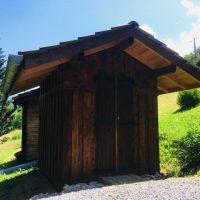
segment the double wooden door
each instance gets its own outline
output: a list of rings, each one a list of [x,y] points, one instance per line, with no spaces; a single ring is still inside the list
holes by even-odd
[[[115,77],[109,77],[103,76],[97,78],[97,84],[96,107],[96,170],[104,171],[115,170],[129,170],[133,168],[133,139],[134,135],[133,112],[133,81],[129,79],[125,78]]]

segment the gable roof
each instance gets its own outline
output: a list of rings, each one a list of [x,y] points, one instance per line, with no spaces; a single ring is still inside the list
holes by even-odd
[[[158,90],[164,93],[176,91],[191,88],[200,87],[200,69],[197,67],[189,63],[177,53],[155,38],[150,34],[139,28],[139,25],[133,21],[126,25],[114,27],[109,30],[98,32],[92,35],[81,37],[76,40],[61,43],[57,45],[41,48],[38,50],[23,52],[19,52],[19,55],[24,57],[20,64],[9,67],[9,63],[8,61],[7,74],[10,70],[15,72],[10,76],[7,75],[4,82],[11,83],[4,86],[4,93],[15,93],[32,88],[39,85],[42,80],[52,71],[56,69],[58,65],[67,62],[82,52],[86,56],[111,48],[124,42],[127,38],[132,37],[134,38],[134,42],[129,44],[123,51],[142,62],[143,63],[153,70],[161,71],[158,75]],[[167,70],[171,66],[173,66],[167,74],[162,72]]]

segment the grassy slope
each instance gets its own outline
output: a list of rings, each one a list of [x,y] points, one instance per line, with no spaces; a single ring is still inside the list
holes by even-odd
[[[187,134],[188,130],[193,129],[191,128],[196,128],[200,129],[200,106],[197,107],[190,110],[185,111],[181,112],[177,112],[178,108],[179,110],[177,103],[176,105],[177,94],[179,93],[169,93],[171,94],[161,95],[158,98],[159,121],[159,125],[160,145],[160,160],[161,172],[162,172],[169,175],[174,175],[176,176],[180,174],[180,171],[181,167],[177,161],[175,156],[170,153],[173,148],[171,145],[174,139],[175,140],[180,140],[183,136]]]
[[[164,134],[169,136],[169,138],[174,139],[179,139],[186,134],[189,129],[194,128],[200,127],[200,106],[197,107],[190,110],[179,112],[175,112],[179,109],[176,103],[177,93],[169,93],[171,94],[161,95],[158,97],[159,107],[159,130],[160,134]]]
[[[0,141],[5,137],[9,138],[8,139],[7,141],[2,144],[0,144],[0,169],[1,169],[5,168],[10,167],[16,164],[16,162],[14,154],[19,151],[21,150],[21,132],[20,130],[16,130],[11,132],[10,133],[0,137]]]

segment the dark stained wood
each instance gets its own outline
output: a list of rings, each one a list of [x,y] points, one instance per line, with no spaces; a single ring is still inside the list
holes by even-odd
[[[26,132],[27,128],[27,111],[26,113],[27,109],[27,104],[25,104],[27,103],[23,104],[22,111],[22,146],[21,144],[22,150],[22,157],[23,161],[26,161],[26,134],[27,130]]]
[[[134,133],[134,129],[133,102],[133,84],[132,80],[118,80],[117,87],[117,117],[118,139],[119,155],[118,160],[119,170],[132,170],[134,169],[133,160],[134,149],[133,142]]]
[[[21,97],[17,100],[16,98],[16,102],[22,105],[23,109],[22,129],[22,152],[23,160],[26,161],[33,160],[37,160],[38,158],[38,145],[39,125],[39,108],[38,97],[33,96],[32,99],[26,99],[26,97]]]
[[[94,132],[95,128],[94,124],[95,110],[95,95],[94,91],[85,91],[84,94],[83,109],[84,107],[83,116],[83,157],[84,155],[83,162],[83,172],[82,170],[83,175],[83,179],[86,181],[90,180],[93,176],[93,174],[95,163],[95,144],[96,144]]]
[[[112,173],[116,171],[116,163],[118,163],[119,172],[152,173],[159,170],[157,118],[156,110],[157,86],[156,77],[152,75],[152,70],[148,68],[137,60],[122,52],[110,49],[100,53],[90,56],[84,58],[87,65],[82,65],[75,60],[70,63],[60,65],[58,70],[52,72],[50,76],[46,78],[41,85],[40,102],[40,154],[39,161],[41,170],[52,184],[60,191],[65,182],[69,184],[83,181],[88,181],[100,172],[103,173],[107,172]],[[117,118],[117,129],[118,139],[116,143],[115,124]],[[116,156],[116,144],[118,147],[118,156]],[[115,83],[115,75],[117,78],[117,86]],[[117,104],[117,114],[115,109]]]
[[[76,89],[73,93],[73,102],[72,121],[72,161],[71,176],[71,180],[74,182],[81,179],[82,177],[82,166],[83,162],[82,158],[83,146],[82,140],[83,141],[83,131],[82,127],[83,127],[82,121],[83,107],[82,102],[83,104],[83,94],[81,91],[77,90]]]
[[[96,170],[99,171],[111,170],[115,169],[115,96],[114,91],[115,85],[113,77],[112,78],[112,79],[104,77],[104,79],[101,79],[100,76],[97,80],[96,102],[96,131],[95,129],[96,135]]]
[[[160,76],[175,72],[176,70],[176,66],[172,64],[173,65],[166,66],[166,67],[154,70],[153,69],[152,75],[157,77]]]
[[[62,176],[63,174],[62,180],[62,184],[64,184],[70,180],[71,178],[71,174],[72,152],[72,112],[72,108],[73,96],[72,90],[64,90],[63,95],[63,114],[62,112],[63,118],[63,135],[62,142],[63,140],[62,149],[62,154],[63,166],[63,171]]]
[[[83,180],[87,181],[92,178],[92,174],[94,167],[95,151],[94,144],[95,146],[94,135],[94,92],[86,90],[80,89],[73,90],[73,95],[72,118],[72,130],[71,135],[72,133],[71,160],[71,183],[76,182],[79,180]]]
[[[119,52],[124,50],[131,46],[134,42],[134,38],[131,36],[130,36],[126,38],[119,43],[113,47],[113,51],[118,51]]]
[[[114,31],[115,33],[114,35],[113,32],[102,35],[97,35],[93,37],[90,37],[90,40],[84,39],[86,40],[79,40],[75,43],[56,46],[53,48],[49,48],[44,50],[32,52],[25,54],[23,53],[25,57],[24,61],[25,63],[25,68],[29,68],[37,66],[40,66],[46,63],[48,63],[67,57],[72,57],[83,51],[94,48],[95,47],[100,46],[106,43],[110,43],[112,41],[123,39],[130,35],[131,35],[131,28],[127,26],[127,29],[118,30]]]
[[[56,86],[60,85],[60,81],[62,81],[62,77],[60,71],[57,71],[45,80],[41,86],[41,94],[40,103],[40,132],[39,143],[40,151],[39,164],[43,173],[54,186],[59,190],[60,190],[63,184],[63,175],[64,167],[62,157],[63,150],[62,146],[63,136],[63,117],[61,113],[63,109],[62,104],[63,103],[62,96],[63,96],[62,89]],[[57,92],[47,95],[43,95],[51,88],[52,90],[53,86],[57,88]]]

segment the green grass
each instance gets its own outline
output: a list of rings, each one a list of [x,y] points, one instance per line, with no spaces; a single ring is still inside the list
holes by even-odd
[[[159,133],[167,135],[170,139],[179,139],[187,134],[188,130],[192,129],[193,128],[199,128],[200,126],[200,106],[198,106],[189,110],[178,112],[179,107],[176,103],[177,95],[179,93],[170,93],[172,94],[161,95],[158,97],[159,113]]]
[[[159,125],[160,147],[160,157],[161,171],[165,173],[168,173],[172,175],[178,175],[180,172],[181,167],[176,159],[176,155],[173,155],[173,147],[172,143],[177,140],[181,140],[181,138],[185,136],[188,132],[190,130],[195,128],[200,130],[200,106],[198,106],[189,110],[181,111],[179,113],[179,108],[176,102],[178,93],[169,93],[171,94],[160,95],[158,98],[159,121]]]
[[[16,131],[12,131],[5,135],[0,137],[0,170],[3,169],[11,167],[16,165],[19,164],[16,159],[14,155],[17,152],[21,150],[21,130],[14,130]],[[0,174],[0,188],[1,186],[0,193],[0,199],[8,199],[9,193],[9,192],[16,183],[15,179],[24,175],[29,174],[36,170],[37,170],[37,168],[31,167],[27,169],[19,169],[8,174]]]
[[[21,130],[14,130],[16,131],[11,131],[11,132],[5,135],[0,137],[0,141],[4,141],[6,142],[0,143],[0,170],[6,168],[10,167],[17,164],[16,158],[15,158],[14,154],[19,151],[21,150]],[[6,141],[4,140],[8,140]]]
[[[14,178],[28,173],[33,171],[34,170],[38,169],[34,167],[31,167],[27,169],[19,169],[8,174],[0,174],[0,183],[6,181],[10,180]]]
[[[199,106],[189,110],[180,112],[172,113],[171,113],[167,115],[159,116],[159,130],[161,134],[166,134],[172,139],[179,139],[187,134],[188,130],[189,130],[193,128],[199,128],[200,126],[200,106]]]
[[[172,93],[161,95],[158,96],[158,109],[159,117],[163,117],[163,116],[172,114],[172,113],[177,111],[179,108],[177,104],[176,105],[176,100],[178,95],[179,94],[175,92],[173,93]]]
[[[25,188],[26,185],[30,184],[29,181],[30,183],[33,179],[32,175],[34,176],[35,174],[38,170],[39,169],[35,167],[31,167],[27,169],[20,169],[8,174],[0,174],[0,199],[3,200],[10,199],[14,199],[10,196],[14,196],[14,198],[18,199],[26,199],[23,197],[21,197],[21,195],[23,196],[24,194],[30,192],[26,190],[21,192],[21,187],[19,186],[23,185],[22,188]],[[19,188],[17,189],[13,189],[17,187]],[[31,188],[28,189],[31,190]],[[9,192],[12,191],[11,193]]]

